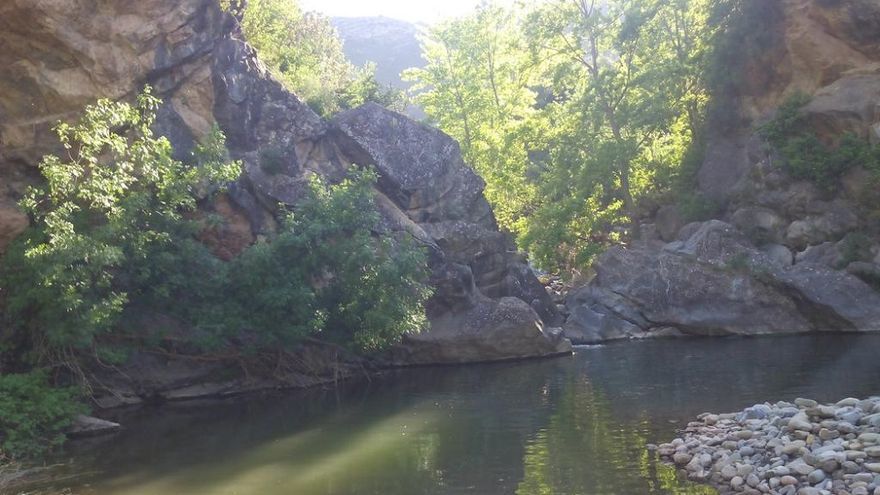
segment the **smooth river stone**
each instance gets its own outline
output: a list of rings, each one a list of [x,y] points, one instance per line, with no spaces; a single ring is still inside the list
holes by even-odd
[[[867,463],[863,465],[865,466],[864,467],[870,471],[876,473],[880,473],[880,463]]]
[[[801,408],[808,408],[815,407],[819,404],[815,400],[802,398],[798,398],[794,400],[794,404]]]
[[[840,432],[836,430],[830,430],[826,428],[821,428],[818,434],[820,439],[825,441],[837,438],[840,436]]]
[[[850,407],[859,405],[861,402],[861,400],[856,398],[849,397],[839,400],[835,405],[840,408],[841,407]]]
[[[836,418],[842,421],[852,424],[857,424],[864,414],[861,409],[854,407],[843,407],[836,410],[834,414]]]
[[[796,473],[802,475],[807,475],[815,469],[815,468],[811,466],[802,460],[799,459],[787,465],[787,467],[791,470]]]
[[[736,476],[737,472],[736,468],[732,465],[729,464],[724,466],[721,470],[721,475],[724,479],[729,480]]]
[[[865,452],[856,450],[848,450],[843,453],[846,455],[847,460],[853,461],[851,460],[863,459],[867,457],[867,455]]]
[[[867,426],[871,426],[876,428],[880,428],[880,413],[875,413],[864,417],[859,421],[860,425]]]
[[[811,431],[813,426],[805,414],[799,413],[790,419],[788,425],[790,429],[806,431]]]
[[[680,465],[684,465],[691,461],[692,456],[688,453],[682,452],[678,452],[673,455],[673,459],[674,463]]]
[[[780,481],[782,485],[794,485],[798,484],[798,479],[792,476],[788,475],[780,478]]]
[[[805,447],[806,443],[801,440],[796,440],[786,445],[785,444],[781,449],[782,454],[792,455],[799,454]]]
[[[869,447],[864,448],[865,455],[866,454],[871,457],[880,457],[880,446],[873,446]]]
[[[865,444],[875,444],[880,443],[880,433],[870,433],[866,432],[859,435],[858,440]]]

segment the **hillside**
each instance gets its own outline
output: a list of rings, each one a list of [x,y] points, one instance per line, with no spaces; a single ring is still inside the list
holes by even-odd
[[[421,27],[411,23],[386,17],[335,17],[330,20],[343,42],[343,50],[349,60],[357,66],[361,66],[368,62],[376,63],[376,77],[379,82],[401,89],[408,89],[411,84],[401,80],[400,73],[407,68],[424,66],[424,62],[417,36]]]

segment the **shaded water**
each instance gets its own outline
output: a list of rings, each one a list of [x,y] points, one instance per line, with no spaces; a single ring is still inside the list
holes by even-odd
[[[102,495],[238,494],[346,495],[483,494],[552,495],[577,494],[709,494],[710,489],[676,480],[673,471],[647,455],[644,444],[668,441],[691,418],[703,411],[728,412],[760,402],[804,396],[826,401],[880,393],[880,336],[848,336],[644,341],[581,349],[571,358],[453,368],[431,368],[406,370],[337,392],[317,391],[202,405],[180,405],[141,413],[142,418],[126,418],[128,430],[112,438],[74,446],[79,469],[97,472],[72,492]]]

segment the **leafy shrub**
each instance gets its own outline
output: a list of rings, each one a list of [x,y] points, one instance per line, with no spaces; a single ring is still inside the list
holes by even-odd
[[[686,222],[702,221],[710,219],[719,212],[720,206],[717,202],[705,197],[699,193],[685,193],[680,196],[678,204],[679,211]]]
[[[379,83],[375,78],[375,66],[368,64],[358,69],[346,59],[338,33],[327,17],[313,12],[305,12],[296,0],[248,0],[243,10],[228,0],[221,0],[221,4],[228,10],[232,9],[241,16],[241,27],[247,41],[254,46],[262,60],[277,79],[297,95],[319,115],[329,116],[367,101],[373,101],[402,112],[407,105],[405,93]]]
[[[84,406],[76,401],[77,391],[71,388],[51,388],[48,383],[47,374],[43,371],[33,371],[26,374],[10,374],[0,375],[0,461],[4,458],[20,460],[37,458],[60,446],[65,440],[64,431],[70,426],[75,415],[84,412]]]
[[[422,305],[431,293],[426,281],[428,276],[425,254],[407,235],[396,238],[372,235],[378,228],[379,216],[374,203],[372,187],[377,177],[375,172],[351,170],[349,178],[336,185],[327,185],[314,176],[305,197],[286,218],[281,232],[269,242],[254,245],[226,267],[228,279],[213,293],[218,296],[190,317],[218,342],[245,333],[252,345],[262,348],[293,344],[305,337],[313,335],[362,351],[378,350],[396,341],[405,333],[418,331],[426,324]]]
[[[871,146],[867,141],[852,134],[842,135],[836,146],[829,146],[821,142],[804,120],[801,111],[802,107],[809,102],[810,98],[802,93],[796,93],[787,99],[779,108],[776,117],[759,128],[759,132],[783,157],[785,170],[794,177],[808,180],[825,189],[831,189],[845,172],[855,166],[861,165],[869,169],[877,169],[878,154],[876,148]]]
[[[31,189],[21,203],[33,225],[9,251],[0,270],[0,284],[8,289],[7,313],[14,325],[30,335],[32,341],[49,349],[89,348],[96,337],[114,330],[132,299],[167,305],[177,303],[177,297],[189,289],[191,271],[183,268],[209,264],[209,252],[192,238],[197,226],[183,214],[196,208],[196,200],[211,184],[235,179],[241,170],[238,164],[220,161],[223,135],[216,129],[205,146],[200,148],[192,165],[171,159],[172,149],[167,139],[154,136],[151,129],[159,102],[147,89],[133,105],[103,99],[85,109],[82,119],[73,125],[61,123],[55,129],[67,152],[66,159],[47,155],[39,165],[46,185]]]

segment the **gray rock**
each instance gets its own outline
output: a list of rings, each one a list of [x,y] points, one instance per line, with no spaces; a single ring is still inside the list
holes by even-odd
[[[838,248],[837,244],[832,242],[827,242],[817,245],[808,247],[795,255],[795,261],[798,265],[800,263],[821,265],[832,268],[837,268],[843,259],[843,256]]]
[[[594,266],[597,275],[584,290],[578,290],[578,298],[567,302],[569,310],[575,317],[571,319],[572,336],[585,335],[591,341],[602,338],[603,333],[617,339],[627,335],[640,335],[633,325],[647,335],[658,326],[673,327],[688,335],[766,334],[816,331],[875,331],[880,330],[880,295],[856,277],[818,265],[804,264],[781,266],[753,247],[730,225],[717,221],[704,222],[686,241],[669,244],[659,250],[650,246],[614,247],[599,257]]]
[[[783,239],[783,234],[787,225],[784,219],[774,211],[767,208],[748,206],[734,212],[731,218],[731,223],[744,233],[757,244],[781,243]]]
[[[684,452],[676,452],[673,456],[673,460],[676,464],[680,465],[684,465],[688,464],[691,460],[693,456],[691,454]]]
[[[391,352],[392,362],[402,364],[416,364],[459,363],[567,353],[571,353],[571,343],[559,333],[544,328],[539,317],[528,304],[517,298],[508,297],[497,300],[480,297],[471,308],[440,314],[431,319],[429,331],[406,336],[402,342],[394,347]]]
[[[72,424],[67,433],[72,437],[82,437],[93,436],[116,432],[121,429],[121,424],[89,416],[80,414],[75,417]]]
[[[786,231],[785,238],[786,244],[796,249],[802,249],[810,245],[814,245],[829,241],[838,241],[848,232],[856,228],[859,222],[858,217],[849,205],[843,202],[837,202],[828,206],[826,211],[820,215],[807,217],[803,219],[792,222]]]
[[[685,224],[684,220],[677,206],[673,205],[668,205],[660,208],[655,216],[655,223],[658,234],[663,241],[668,242],[675,240],[680,230]]]
[[[786,486],[790,485],[794,485],[798,484],[798,479],[792,476],[782,476],[780,479],[781,484]]]
[[[773,262],[781,266],[791,266],[794,262],[794,254],[785,246],[778,244],[768,244],[761,247],[760,250],[765,256]]]
[[[872,426],[876,428],[880,428],[880,413],[875,413],[864,417],[860,419],[859,424],[864,425]]]
[[[857,424],[863,415],[861,408],[850,406],[843,406],[835,411],[835,417],[852,425]]]
[[[744,485],[745,481],[741,476],[734,476],[730,481],[730,486],[734,488],[735,489],[740,487]]]
[[[809,407],[815,407],[820,404],[812,399],[805,399],[800,397],[794,400],[794,404],[802,409],[805,409]]]

